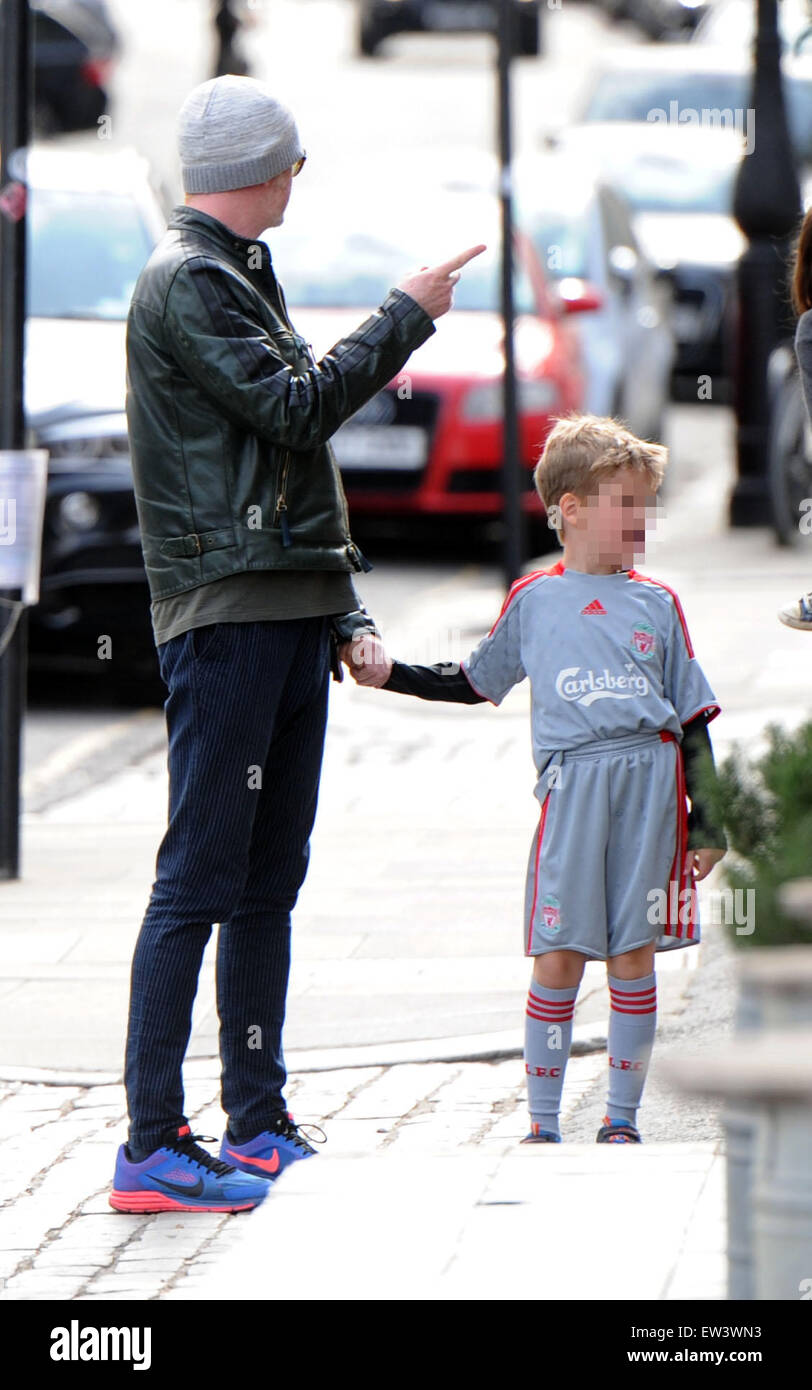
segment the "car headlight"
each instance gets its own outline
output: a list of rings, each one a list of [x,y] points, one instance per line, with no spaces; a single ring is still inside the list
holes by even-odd
[[[501,419],[503,408],[503,389],[501,379],[475,385],[465,396],[462,407],[462,418],[470,422],[495,421]],[[517,402],[519,414],[525,415],[545,413],[555,408],[559,402],[558,390],[554,382],[544,378],[531,380],[518,380],[517,385]]]
[[[65,495],[58,504],[58,514],[60,522],[65,529],[83,531],[92,529],[98,525],[101,515],[101,507],[97,499],[93,495],[83,491],[78,491]]]

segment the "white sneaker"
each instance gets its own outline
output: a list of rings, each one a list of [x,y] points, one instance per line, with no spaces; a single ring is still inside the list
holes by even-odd
[[[784,607],[778,613],[779,620],[786,625],[799,630],[812,631],[812,593],[808,593],[795,602]]]

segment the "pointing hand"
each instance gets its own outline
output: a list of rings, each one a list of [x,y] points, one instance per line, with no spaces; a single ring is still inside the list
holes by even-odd
[[[460,278],[460,269],[487,248],[484,244],[479,244],[433,268],[425,268],[401,281],[398,287],[416,301],[432,319],[437,319],[452,307],[454,286]]]

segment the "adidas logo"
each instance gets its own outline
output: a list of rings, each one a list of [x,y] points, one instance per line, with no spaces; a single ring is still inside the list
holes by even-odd
[[[606,615],[606,610],[598,599],[595,599],[581,610],[581,615]]]

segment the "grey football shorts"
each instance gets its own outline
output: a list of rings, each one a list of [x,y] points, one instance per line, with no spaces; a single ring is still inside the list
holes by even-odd
[[[529,855],[525,899],[524,950],[529,957],[567,948],[601,960],[653,943],[659,951],[698,943],[700,936],[695,890],[683,867],[687,846],[685,788],[681,749],[672,736],[653,733],[602,741],[555,755],[542,774],[540,788],[548,787]]]

